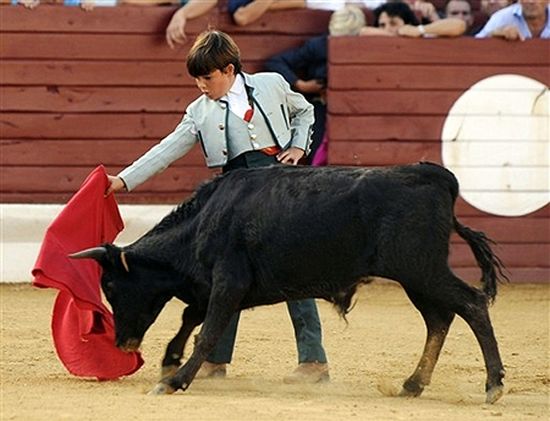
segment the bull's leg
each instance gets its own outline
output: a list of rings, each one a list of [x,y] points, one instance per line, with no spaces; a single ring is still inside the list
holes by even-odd
[[[494,403],[503,395],[503,385],[502,380],[505,374],[489,315],[487,297],[483,292],[470,286],[449,272],[447,278],[441,281],[440,288],[430,290],[440,306],[445,305],[449,310],[463,318],[472,330],[481,348],[487,372],[486,389],[486,403]]]
[[[169,394],[174,392],[178,389],[186,390],[189,386],[203,363],[209,354],[214,348],[218,340],[222,334],[234,312],[238,309],[237,304],[241,300],[227,294],[220,295],[212,296],[205,320],[196,340],[193,352],[185,364],[171,377],[164,378],[155,388],[151,393],[154,394]]]
[[[454,306],[453,311],[465,320],[472,330],[481,348],[483,355],[487,373],[486,388],[486,403],[493,404],[503,395],[504,388],[502,380],[505,374],[498,347],[489,315],[487,298],[484,293],[468,285],[452,274],[454,281],[459,287],[462,294],[462,299],[458,300],[458,290],[449,295],[448,299],[454,298],[453,302]]]
[[[233,254],[220,260],[213,270],[212,290],[210,295],[208,307],[204,321],[195,343],[194,349],[190,357],[184,365],[180,367],[174,376],[164,378],[149,394],[170,394],[179,389],[186,390],[191,383],[202,364],[213,349],[224,331],[234,313],[240,309],[240,303],[248,290],[252,278],[247,270],[247,260]]]
[[[185,345],[194,328],[204,321],[205,315],[204,310],[199,310],[195,305],[186,306],[182,316],[182,324],[178,332],[168,345],[164,357],[162,361],[161,378],[163,378],[174,375],[180,365]]]
[[[407,294],[415,306],[421,313],[425,322],[427,330],[427,336],[423,353],[414,372],[404,383],[399,396],[419,396],[422,392],[425,386],[430,384],[432,375],[450,326],[454,318],[454,314],[443,309],[432,301],[428,300],[423,296],[408,289],[406,289]]]

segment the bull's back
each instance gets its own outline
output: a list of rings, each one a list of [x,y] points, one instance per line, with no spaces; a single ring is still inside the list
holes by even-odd
[[[334,167],[319,168],[280,166],[234,171],[216,180],[217,189],[210,189],[210,197],[200,214],[201,255],[223,255],[228,248],[243,248],[258,267],[268,262],[271,271],[276,270],[283,277],[303,268],[303,276],[341,276],[351,269],[357,270],[359,265],[373,265],[374,255],[383,244],[390,254],[393,248],[421,247],[428,241],[433,241],[432,234],[434,227],[449,223],[458,185],[453,175],[442,167],[432,164],[415,165],[373,169]],[[399,244],[399,239],[407,232],[412,234]],[[413,244],[408,244],[411,238],[416,238]]]

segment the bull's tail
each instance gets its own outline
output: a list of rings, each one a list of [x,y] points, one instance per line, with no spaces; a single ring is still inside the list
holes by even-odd
[[[457,234],[467,242],[471,249],[481,270],[482,274],[481,279],[483,292],[486,294],[490,302],[494,301],[497,293],[497,282],[509,281],[508,277],[504,273],[505,267],[501,260],[496,255],[491,248],[491,244],[495,244],[495,242],[487,237],[483,232],[473,230],[463,225],[453,216],[454,227]]]

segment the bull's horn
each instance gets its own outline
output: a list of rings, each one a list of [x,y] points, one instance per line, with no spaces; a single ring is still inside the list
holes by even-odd
[[[81,251],[70,254],[69,255],[70,258],[75,259],[91,258],[96,260],[100,260],[107,252],[107,249],[104,247],[94,247],[92,248],[86,249]]]

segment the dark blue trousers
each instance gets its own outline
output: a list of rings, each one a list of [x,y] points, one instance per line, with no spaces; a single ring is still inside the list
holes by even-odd
[[[327,363],[327,358],[322,343],[322,331],[317,307],[314,298],[296,301],[288,301],[287,305],[294,329],[297,347],[299,363],[310,362]],[[207,358],[210,363],[231,363],[240,314],[238,311],[231,319],[222,336],[214,349]],[[269,156],[257,151],[245,153],[233,159],[223,169],[224,173],[237,168],[246,168],[266,166],[279,163],[274,156]]]

